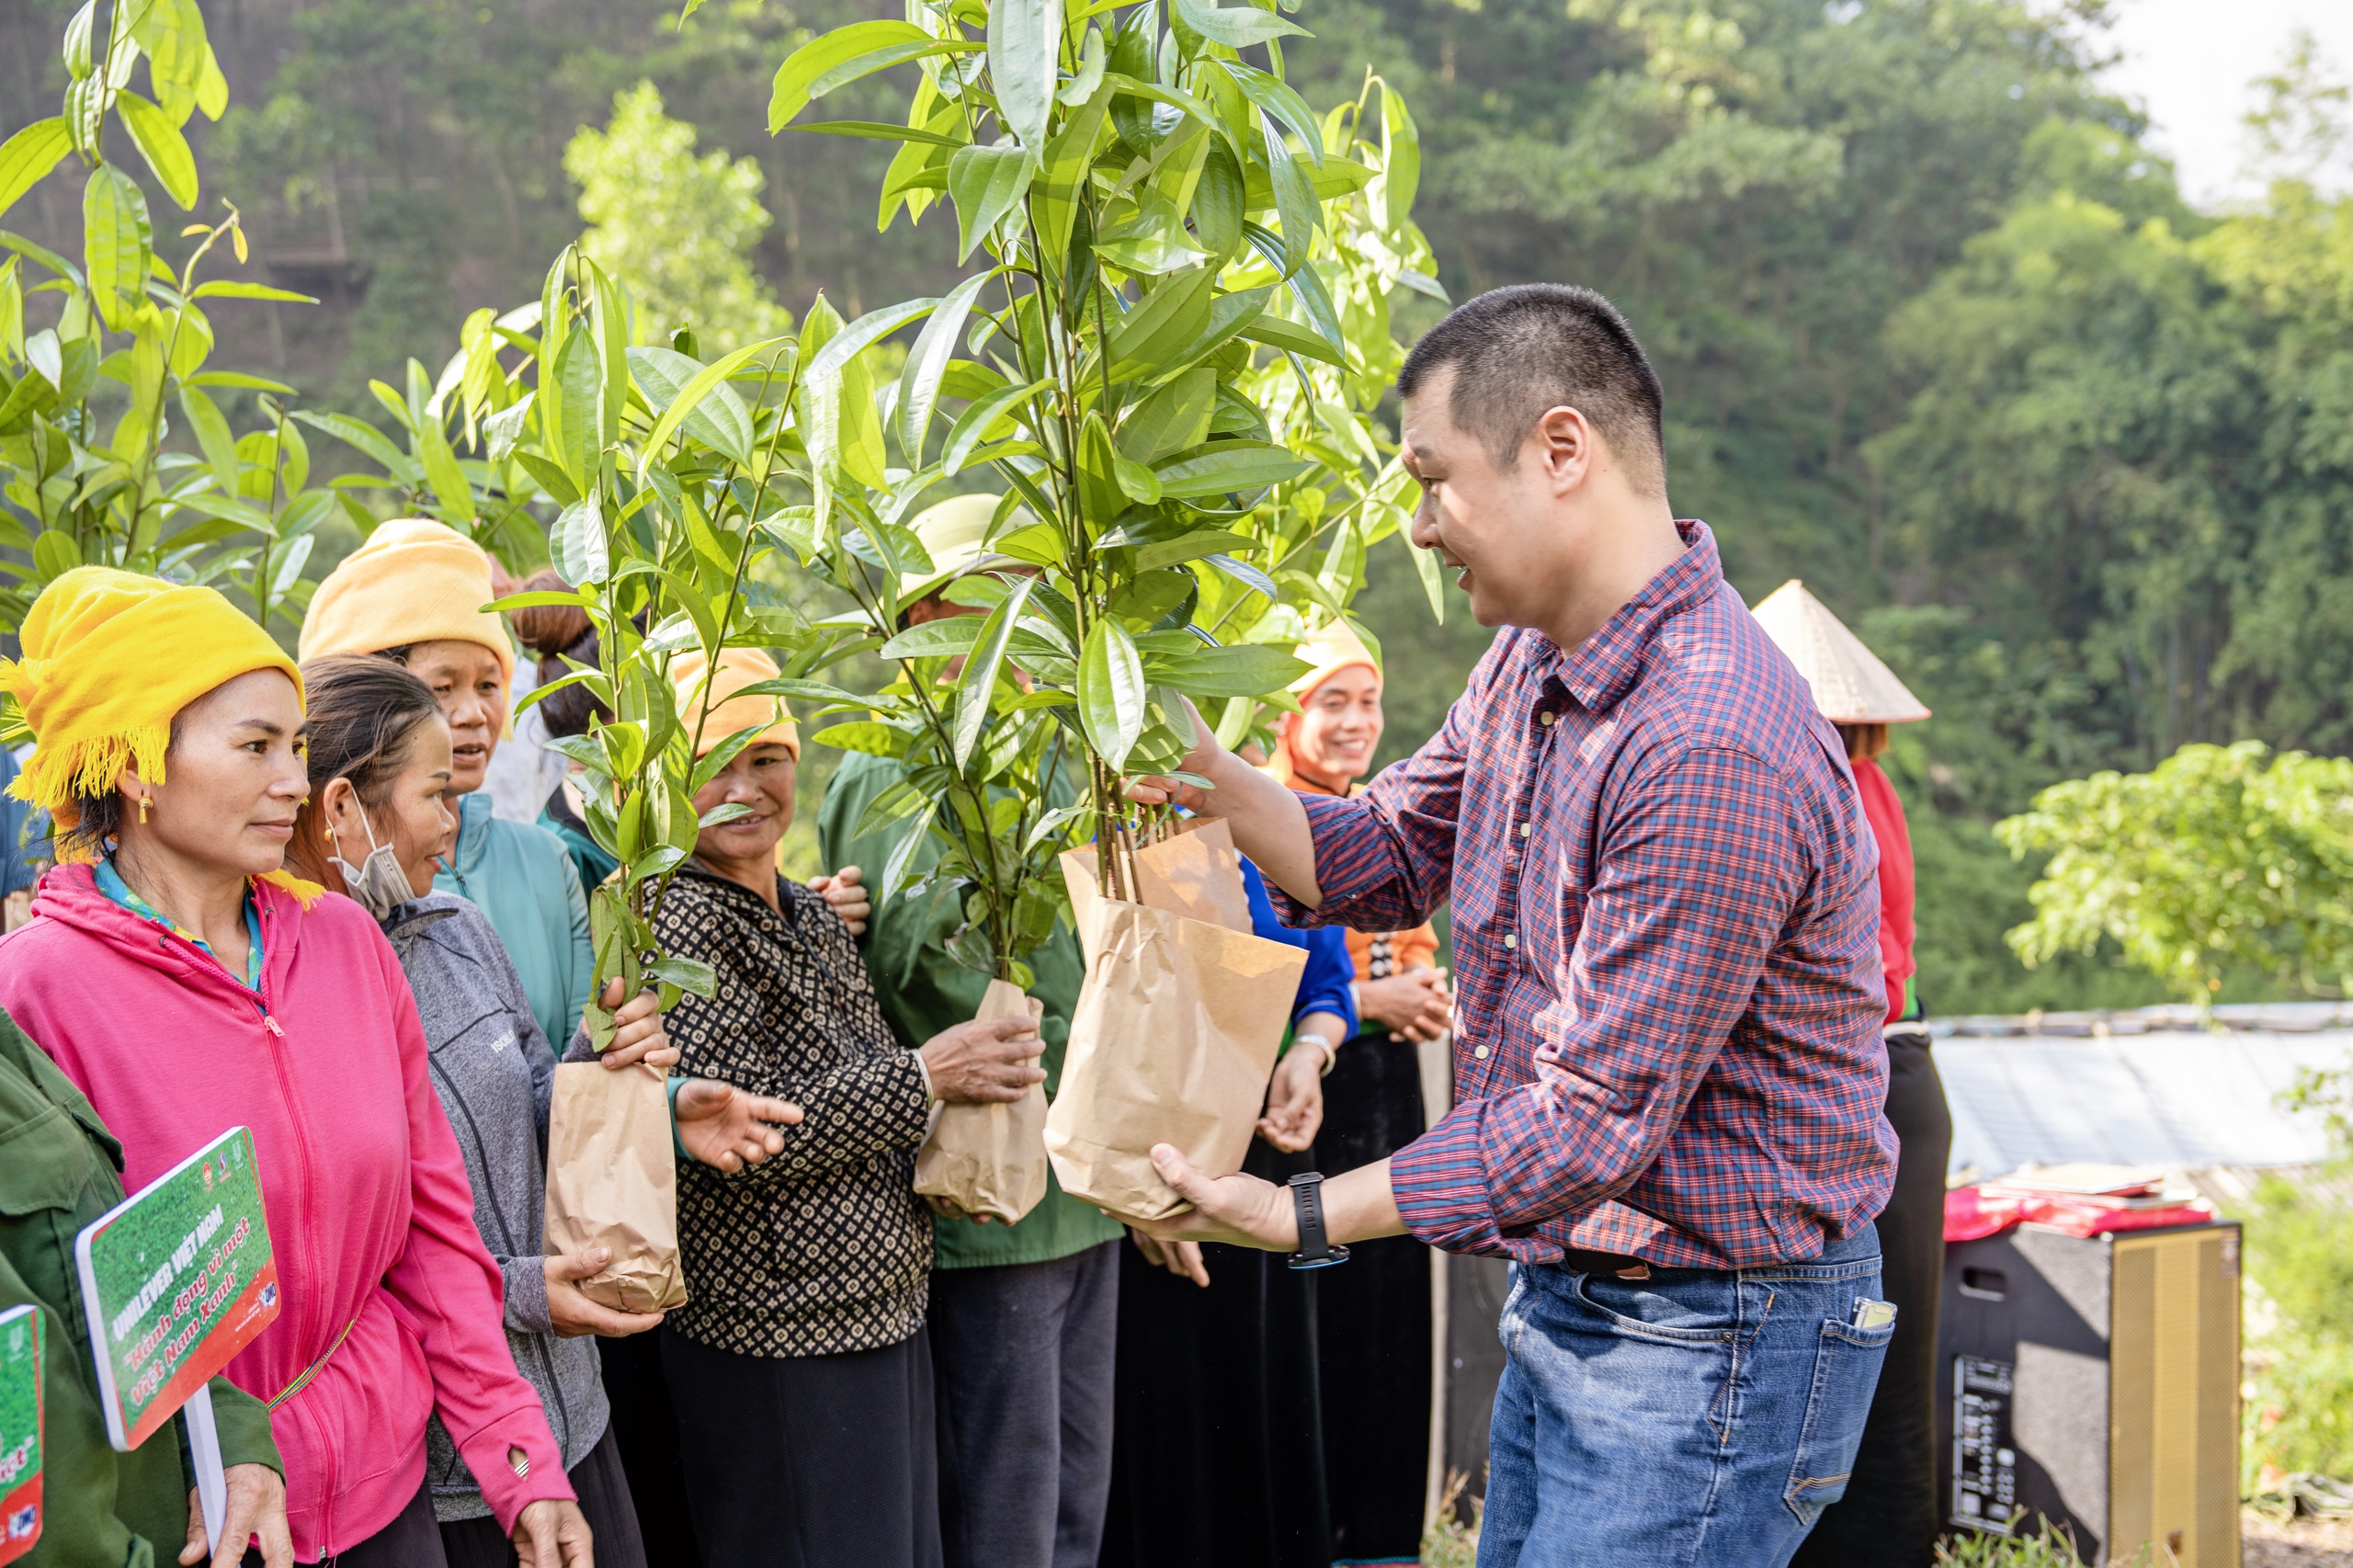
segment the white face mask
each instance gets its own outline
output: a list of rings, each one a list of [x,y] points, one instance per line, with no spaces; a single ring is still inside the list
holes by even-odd
[[[360,812],[371,848],[363,865],[355,868],[340,857],[339,842],[332,858],[350,896],[380,920],[397,906],[416,897],[391,844],[377,845],[364,807]]]

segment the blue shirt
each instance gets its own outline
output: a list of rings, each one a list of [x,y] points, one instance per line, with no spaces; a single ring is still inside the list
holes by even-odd
[[[1358,1032],[1358,1021],[1351,988],[1356,971],[1341,927],[1297,929],[1285,926],[1278,919],[1260,871],[1245,857],[1240,867],[1256,936],[1302,949],[1307,953],[1307,963],[1297,992],[1291,1016],[1293,1024],[1312,1012],[1328,1012],[1340,1016],[1345,1023],[1337,1040],[1346,1040]]]

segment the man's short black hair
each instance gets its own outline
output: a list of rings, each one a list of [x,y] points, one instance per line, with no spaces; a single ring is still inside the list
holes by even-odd
[[[1401,395],[1410,399],[1438,372],[1450,367],[1456,373],[1448,406],[1455,425],[1479,438],[1499,467],[1512,463],[1533,425],[1549,408],[1577,408],[1607,441],[1639,494],[1664,495],[1663,392],[1657,377],[1623,317],[1605,297],[1587,287],[1541,283],[1509,286],[1480,294],[1453,311],[1415,344],[1396,382]]]

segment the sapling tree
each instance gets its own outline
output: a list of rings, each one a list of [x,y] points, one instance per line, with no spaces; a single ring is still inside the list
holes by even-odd
[[[816,737],[900,757],[904,778],[872,810],[946,840],[940,873],[968,881],[969,952],[1005,974],[1013,951],[1051,922],[1043,869],[1067,842],[1100,840],[1109,892],[1122,891],[1121,847],[1163,827],[1122,797],[1122,776],[1176,768],[1191,740],[1187,699],[1240,742],[1303,668],[1288,649],[1310,623],[1346,615],[1371,546],[1401,526],[1408,482],[1372,412],[1398,360],[1388,302],[1399,287],[1438,296],[1427,242],[1411,222],[1417,142],[1403,99],[1370,75],[1357,100],[1318,116],[1284,80],[1279,39],[1303,29],[1268,8],[1171,5],[1072,9],[1046,0],[915,4],[906,20],[860,22],[815,38],[779,68],[769,119],[779,131],[845,82],[907,62],[921,69],[904,122],[812,121],[798,129],[902,142],[881,191],[880,225],[952,209],[961,260],[983,265],[944,297],[881,309],[839,328],[801,390],[811,501],[796,550],[860,603],[860,642],[902,661],[899,681],[864,699],[876,716]],[[985,613],[897,631],[888,586],[926,563],[904,519],[930,491],[986,467],[1006,488],[989,548],[1035,571],[981,578],[963,589]],[[1049,805],[1052,767],[1067,756],[1086,784],[1075,810]],[[883,386],[876,345],[921,322],[896,380]]]
[[[216,222],[189,222],[181,233],[199,242],[176,273],[155,254],[153,217],[139,180],[106,154],[105,130],[117,125],[171,201],[192,214],[200,198],[198,168],[182,128],[198,110],[217,119],[228,97],[198,0],[121,0],[104,10],[86,0],[68,21],[61,47],[69,79],[60,114],[27,125],[0,144],[0,218],[34,186],[70,162],[84,171],[80,264],[3,229],[0,235],[0,540],[30,560],[0,560],[0,628],[14,630],[47,582],[76,565],[105,564],[240,589],[261,623],[299,620],[313,584],[303,575],[318,524],[334,511],[334,493],[310,484],[311,459],[300,429],[288,419],[291,388],[265,377],[210,367],[215,335],[201,302],[220,298],[311,302],[307,297],[257,283],[199,276],[227,251],[244,263],[248,245],[234,208]],[[214,394],[254,392],[241,436]],[[134,90],[143,61],[148,94]]]

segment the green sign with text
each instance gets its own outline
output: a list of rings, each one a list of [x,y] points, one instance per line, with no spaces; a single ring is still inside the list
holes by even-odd
[[[241,1126],[225,1133],[81,1232],[77,1257],[103,1406],[113,1447],[127,1452],[153,1433],[277,1316],[279,1292],[250,1131]]]
[[[12,1562],[28,1553],[40,1539],[42,1517],[42,1319],[39,1307],[28,1304],[0,1313],[0,1564]]]

